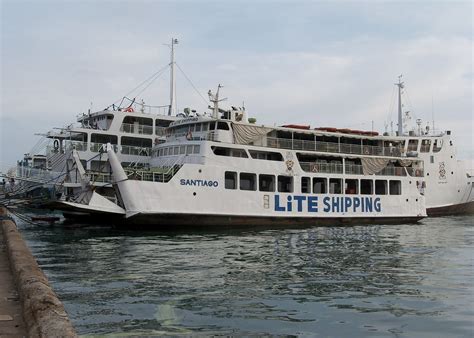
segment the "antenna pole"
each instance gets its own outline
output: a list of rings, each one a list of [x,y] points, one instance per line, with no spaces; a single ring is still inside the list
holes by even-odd
[[[402,89],[404,88],[404,84],[405,83],[401,82],[402,75],[398,76],[399,82],[394,85],[397,85],[398,87],[398,136],[402,136],[403,134],[403,125],[402,106],[401,97]]]
[[[434,99],[432,95],[432,132],[434,135],[435,131],[435,126],[434,111]]]
[[[174,44],[178,44],[178,40],[174,38],[172,38],[171,43],[171,51],[170,72],[170,103],[168,113],[169,116],[176,113],[175,100],[176,97],[175,92],[175,75],[174,68],[175,64],[174,57]]]

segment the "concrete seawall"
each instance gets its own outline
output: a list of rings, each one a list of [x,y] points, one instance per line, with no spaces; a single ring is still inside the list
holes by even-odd
[[[64,307],[50,286],[46,277],[38,265],[20,234],[14,222],[3,217],[0,222],[7,253],[14,281],[20,298],[24,322],[29,336],[32,337],[77,337],[74,329],[68,317]],[[0,207],[0,216],[8,216],[6,208]]]

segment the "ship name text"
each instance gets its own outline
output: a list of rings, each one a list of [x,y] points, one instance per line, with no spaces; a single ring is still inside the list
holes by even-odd
[[[375,198],[369,197],[342,197],[326,196],[320,199],[319,196],[291,195],[286,196],[286,198],[278,194],[274,195],[274,210],[278,212],[298,212],[319,213],[317,212],[332,213],[359,212],[367,213],[370,212],[381,212],[382,208],[381,202],[379,197]]]

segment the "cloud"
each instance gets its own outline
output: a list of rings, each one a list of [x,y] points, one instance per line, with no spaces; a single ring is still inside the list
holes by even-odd
[[[453,130],[461,153],[472,157],[472,30],[471,5],[459,4],[453,5],[417,3],[386,3],[379,5],[372,2],[342,3],[277,3],[269,8],[268,3],[224,4],[195,4],[184,2],[144,2],[111,4],[107,2],[94,4],[48,2],[40,6],[9,2],[2,12],[2,103],[2,154],[5,142],[16,137],[15,132],[5,128],[4,117],[12,115],[29,123],[17,124],[24,134],[32,134],[42,129],[71,123],[77,114],[87,110],[93,101],[93,108],[100,109],[114,102],[143,80],[169,62],[169,48],[163,45],[173,36],[180,40],[177,50],[177,62],[205,98],[208,89],[215,89],[218,83],[224,84],[222,95],[229,98],[226,104],[241,105],[244,101],[250,115],[258,117],[258,123],[279,124],[291,122],[310,123],[314,126],[348,126],[370,129],[373,120],[377,129],[383,131],[387,118],[396,119],[392,97],[396,77],[403,72],[409,99],[405,107],[426,121],[431,120],[434,101],[435,124],[440,128]],[[207,104],[177,69],[178,106],[206,110]],[[146,103],[157,105],[166,104],[170,95],[167,71],[143,93]],[[214,20],[194,15],[198,10],[211,13],[215,10],[219,13]],[[29,144],[22,142],[14,146],[16,153],[21,154],[29,150]],[[35,123],[40,119],[48,124]],[[14,161],[13,154],[7,160]]]

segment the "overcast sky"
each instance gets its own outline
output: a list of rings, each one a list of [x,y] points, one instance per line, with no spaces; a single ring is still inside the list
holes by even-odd
[[[1,152],[0,165],[13,164],[36,143],[38,137],[33,134],[75,122],[77,114],[87,111],[91,104],[97,110],[108,106],[169,62],[169,49],[164,45],[173,37],[180,39],[176,54],[177,63],[203,95],[221,83],[228,104],[241,105],[243,101],[249,114],[264,124],[303,123],[316,127],[329,126],[370,129],[373,120],[376,131],[383,131],[390,118],[396,122],[396,106],[393,98],[397,76],[403,73],[408,95],[407,108],[414,116],[430,122],[434,114],[436,128],[453,131],[460,157],[473,159],[473,6],[471,1],[408,1],[351,1],[43,1],[1,0]],[[190,107],[204,112],[206,104],[178,70],[177,79],[178,108]],[[169,76],[167,72],[141,95],[147,104],[162,105],[169,103]]]

